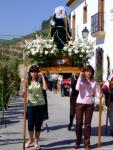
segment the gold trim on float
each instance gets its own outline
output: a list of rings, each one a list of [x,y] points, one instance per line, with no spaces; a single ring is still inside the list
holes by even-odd
[[[80,73],[81,68],[79,67],[44,67],[39,69],[41,70],[41,71],[45,73]]]

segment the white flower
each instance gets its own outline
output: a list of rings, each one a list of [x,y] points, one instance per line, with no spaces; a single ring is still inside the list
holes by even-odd
[[[43,52],[43,50],[40,50],[40,54],[44,53]]]
[[[36,50],[36,53],[40,52],[39,51],[38,47]]]
[[[45,55],[49,54],[48,53],[48,51],[45,51]]]
[[[51,50],[51,54],[55,53],[54,52],[54,50]]]
[[[69,41],[69,45],[73,45],[73,41]]]
[[[41,42],[40,41],[39,39],[36,39],[36,42],[37,44]]]
[[[86,50],[86,53],[89,53],[89,50]]]
[[[31,53],[35,51],[35,48],[32,48],[30,49]]]
[[[66,51],[68,50],[68,47],[66,46],[64,46],[63,50]]]
[[[71,56],[73,54],[69,52],[69,56]]]
[[[87,49],[90,49],[90,46],[86,46]]]
[[[36,55],[36,51],[32,51],[31,53],[32,55]]]
[[[83,54],[80,54],[80,57],[83,58]]]
[[[71,51],[72,53],[72,48],[68,49],[69,54]]]
[[[59,49],[57,47],[54,43],[53,37],[52,39],[44,39],[40,37],[36,36],[36,39],[29,42],[27,41],[25,41],[26,54],[31,57],[38,56],[34,58],[43,57],[43,55],[50,56],[50,57],[54,55],[56,56],[60,53],[58,53]],[[87,56],[85,57],[89,59],[89,58],[88,54],[92,52],[93,50],[93,43],[95,42],[90,42],[86,40],[77,39],[76,41],[69,41],[68,43],[64,45],[63,49],[59,50],[61,51],[61,55],[65,54],[68,55],[68,56],[76,61],[82,61],[83,57],[85,56]],[[46,57],[45,58],[46,60]],[[87,59],[86,60],[87,62]]]
[[[56,51],[56,47],[53,47],[52,51],[53,49],[54,53]]]
[[[79,52],[79,51],[75,49],[74,52],[76,54],[80,53]]]
[[[27,45],[26,48],[29,49],[31,48],[31,45]]]
[[[85,51],[85,49],[82,49],[81,52],[84,53]]]

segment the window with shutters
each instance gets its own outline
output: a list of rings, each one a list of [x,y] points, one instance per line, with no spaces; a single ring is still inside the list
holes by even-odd
[[[105,15],[104,10],[104,5],[105,1],[103,0],[98,0],[98,12],[92,16],[91,17],[91,32],[92,36],[104,36],[105,34],[104,27],[105,21],[104,23],[105,20],[104,19]]]

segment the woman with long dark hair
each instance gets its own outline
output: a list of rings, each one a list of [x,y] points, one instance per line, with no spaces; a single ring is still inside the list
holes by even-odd
[[[45,121],[45,113],[47,113],[47,111],[45,109],[45,101],[43,93],[43,90],[46,90],[47,88],[46,82],[44,76],[37,66],[38,65],[35,65],[31,66],[28,73],[28,77],[25,88],[24,89],[24,94],[27,94],[27,98],[28,102],[26,103],[28,104],[27,111],[28,123],[29,139],[27,143],[25,145],[26,149],[27,147],[31,147],[29,146],[34,143],[34,148],[38,150],[39,149],[40,149],[39,141],[39,137],[41,132],[41,128],[43,121],[44,119]]]

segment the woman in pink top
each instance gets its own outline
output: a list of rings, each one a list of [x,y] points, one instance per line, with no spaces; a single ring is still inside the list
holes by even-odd
[[[79,147],[81,143],[82,137],[82,133],[83,117],[84,119],[84,146],[86,150],[90,150],[90,143],[91,125],[92,118],[94,107],[94,102],[93,97],[94,95],[98,95],[98,92],[96,86],[96,82],[93,78],[94,74],[94,70],[92,66],[88,65],[89,66],[86,66],[80,74],[80,78],[79,76],[76,86],[76,90],[80,91],[79,92],[76,103],[76,139],[77,137],[76,142],[75,149],[79,148]]]

